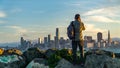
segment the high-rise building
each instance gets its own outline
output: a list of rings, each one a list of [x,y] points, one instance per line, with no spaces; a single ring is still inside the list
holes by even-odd
[[[48,40],[47,37],[44,37],[44,44],[47,44]]]
[[[84,40],[87,40],[87,36],[84,36]]]
[[[61,47],[59,45],[59,28],[56,28],[56,42],[55,40],[56,46],[55,44],[56,48],[57,48]]]
[[[40,44],[40,38],[38,38],[38,44]]]
[[[97,42],[101,42],[102,38],[102,34],[103,33],[99,32],[97,34]]]
[[[21,46],[24,46],[24,40],[22,36],[20,42],[21,42]]]
[[[57,47],[56,36],[54,36],[55,46],[55,48],[57,48],[56,45]]]
[[[92,40],[92,36],[87,36],[87,41],[91,42]]]
[[[84,47],[87,48],[87,36],[84,36]]]
[[[50,44],[51,39],[51,35],[49,33],[48,38],[48,43]]]
[[[84,36],[84,47],[87,48],[93,48],[94,46],[94,39],[93,41],[92,36]]]
[[[59,28],[56,28],[56,37],[59,41]]]
[[[112,45],[111,44],[110,32],[108,29],[108,46]]]
[[[90,42],[92,41],[92,36],[84,36],[84,40]]]

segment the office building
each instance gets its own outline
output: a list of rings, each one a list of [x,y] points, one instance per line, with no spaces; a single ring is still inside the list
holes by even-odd
[[[103,33],[99,32],[97,34],[97,42],[101,42],[102,38],[102,34]]]

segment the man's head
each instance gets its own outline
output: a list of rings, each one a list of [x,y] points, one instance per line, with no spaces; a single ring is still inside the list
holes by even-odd
[[[76,14],[75,17],[76,21],[77,20],[80,18],[80,14]]]

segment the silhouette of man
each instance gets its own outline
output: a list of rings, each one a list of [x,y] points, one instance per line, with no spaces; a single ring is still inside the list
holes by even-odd
[[[75,16],[75,20],[73,21],[74,31],[74,38],[72,40],[72,48],[73,52],[72,50],[73,58],[73,64],[76,64],[77,58],[77,53],[76,55],[77,49],[78,46],[79,48],[81,61],[82,66],[84,64],[83,57],[84,59],[83,46],[84,46],[83,42],[82,31],[86,29],[85,28],[83,22],[82,22],[79,14],[76,14]]]

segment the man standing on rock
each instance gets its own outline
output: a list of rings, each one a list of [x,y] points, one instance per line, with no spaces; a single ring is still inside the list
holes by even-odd
[[[84,60],[83,62],[84,57],[84,53],[83,50],[84,52],[83,48],[84,46],[83,42],[82,31],[86,29],[85,28],[83,22],[81,21],[80,14],[76,14],[75,16],[75,20],[71,22],[72,23],[68,26],[67,31],[68,36],[72,41],[72,48],[73,60],[73,64],[76,64],[77,60],[77,53],[76,55],[77,51],[77,47],[79,47],[80,55],[81,60],[80,63],[82,65],[84,65]],[[70,32],[71,32],[71,33],[70,34]]]

